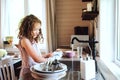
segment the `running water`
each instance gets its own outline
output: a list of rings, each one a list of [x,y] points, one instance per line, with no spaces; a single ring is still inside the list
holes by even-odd
[[[80,74],[81,76],[80,71],[74,71],[74,57],[72,55],[72,64],[71,62],[72,66],[71,71],[69,75],[70,75],[69,78],[70,76],[69,80],[80,80],[81,79],[80,76]],[[77,57],[81,62],[82,57],[82,53],[83,47],[79,46],[81,47],[77,47]],[[74,51],[74,44],[72,44],[72,51]],[[80,66],[81,66],[81,65],[80,64]]]
[[[74,66],[73,55],[72,58],[72,73],[71,77],[72,75],[72,80],[74,80],[74,76],[73,78],[74,73],[73,75],[74,70]],[[74,51],[74,44],[72,44],[72,51]]]

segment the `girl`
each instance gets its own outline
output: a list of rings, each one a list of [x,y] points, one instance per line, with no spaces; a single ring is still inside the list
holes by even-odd
[[[32,66],[36,64],[37,63],[44,62],[48,60],[46,59],[54,55],[51,54],[53,53],[49,53],[45,55],[42,55],[39,48],[39,43],[38,45],[39,40],[43,39],[42,33],[41,30],[41,22],[36,16],[32,15],[27,15],[29,16],[24,17],[20,25],[19,30],[18,36],[19,40],[19,45],[17,46],[21,52],[22,64],[22,68],[20,74],[20,80],[31,80],[33,79],[31,75],[30,68]]]

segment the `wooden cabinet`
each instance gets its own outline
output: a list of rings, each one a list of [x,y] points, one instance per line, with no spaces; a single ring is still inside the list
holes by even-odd
[[[82,20],[94,20],[97,16],[99,13],[98,11],[94,12],[93,11],[89,12],[82,12]]]
[[[93,4],[92,4],[93,6],[92,6],[92,11],[85,11],[85,12],[82,12],[82,20],[94,20],[98,16],[99,13],[99,11],[97,10],[97,0],[94,0],[94,1],[93,0],[82,0],[83,2],[90,2],[91,1]],[[93,1],[93,2],[92,1]]]

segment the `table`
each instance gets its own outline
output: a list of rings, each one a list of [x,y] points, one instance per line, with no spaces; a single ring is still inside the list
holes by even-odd
[[[2,58],[3,59],[11,57],[13,60],[13,64],[15,65],[19,63],[21,63],[21,61],[22,61],[20,57],[18,58],[14,58],[12,54],[12,56],[10,55],[8,55]]]

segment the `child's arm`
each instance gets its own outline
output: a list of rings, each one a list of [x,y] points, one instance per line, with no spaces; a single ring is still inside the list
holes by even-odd
[[[31,56],[34,61],[37,62],[44,62],[48,60],[42,56],[37,54],[32,45],[29,39],[25,38],[24,37],[21,41],[21,46],[25,49],[29,56]]]

